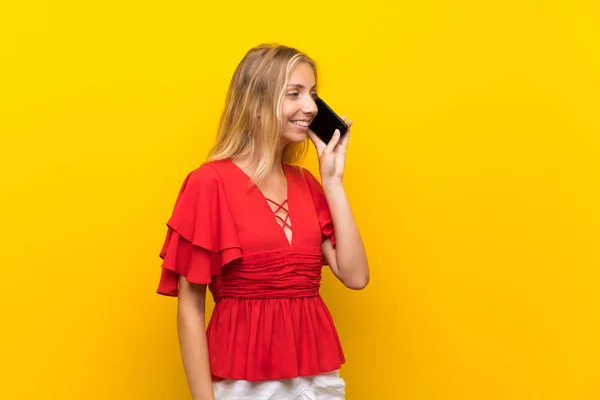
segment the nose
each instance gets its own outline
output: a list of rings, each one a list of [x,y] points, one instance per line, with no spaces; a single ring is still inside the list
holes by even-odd
[[[306,100],[303,102],[302,109],[303,113],[308,114],[312,116],[316,115],[318,111],[317,106],[312,96],[306,96]]]

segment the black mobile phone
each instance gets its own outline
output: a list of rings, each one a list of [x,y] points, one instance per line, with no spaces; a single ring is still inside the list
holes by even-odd
[[[317,114],[311,123],[308,129],[312,130],[326,145],[330,141],[334,133],[335,129],[339,129],[341,137],[348,132],[348,126],[320,97],[316,97],[315,100],[318,110]]]

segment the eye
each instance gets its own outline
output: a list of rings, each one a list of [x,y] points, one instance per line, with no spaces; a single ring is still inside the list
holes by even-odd
[[[312,98],[314,99],[318,98],[318,94],[316,92],[312,92],[311,95]]]
[[[295,91],[293,92],[288,92],[287,95],[293,97],[297,97],[299,96],[299,92]]]

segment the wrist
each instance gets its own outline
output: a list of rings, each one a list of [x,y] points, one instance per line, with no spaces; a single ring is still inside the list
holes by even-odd
[[[327,178],[322,178],[322,185],[325,192],[329,192],[334,191],[343,190],[343,182],[341,177],[329,177]]]

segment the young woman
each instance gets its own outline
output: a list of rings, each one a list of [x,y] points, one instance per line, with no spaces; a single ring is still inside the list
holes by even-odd
[[[163,261],[158,293],[178,297],[178,334],[185,373],[194,400],[215,399],[344,399],[345,385],[338,372],[345,360],[333,320],[319,293],[322,266],[328,265],[336,277],[350,289],[363,289],[369,281],[367,257],[342,182],[349,132],[341,139],[338,131],[327,145],[307,128],[316,114],[316,66],[309,57],[295,49],[280,45],[261,45],[250,50],[238,66],[230,84],[216,142],[209,159],[186,177],[176,201],[161,254]],[[309,137],[319,156],[321,184],[309,171],[299,166],[309,146]],[[205,332],[205,297],[207,284],[215,302],[215,308]]]

